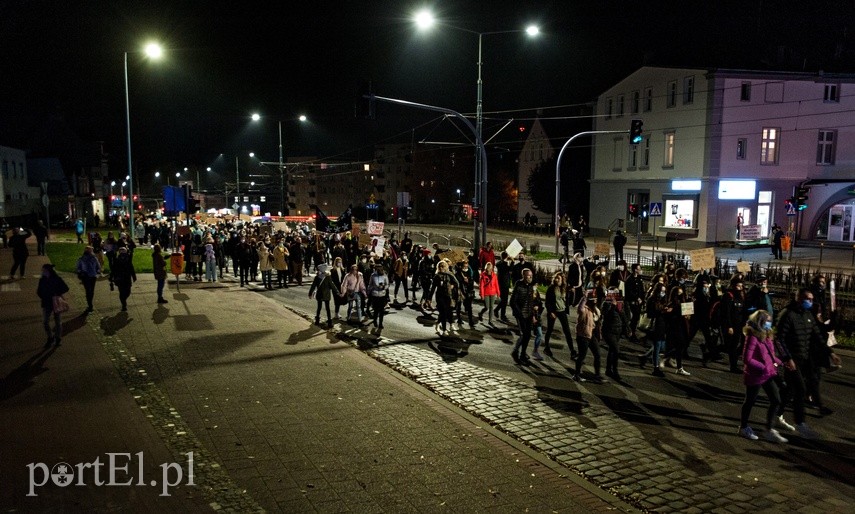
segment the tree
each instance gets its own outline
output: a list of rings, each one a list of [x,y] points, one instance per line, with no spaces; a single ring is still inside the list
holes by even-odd
[[[560,203],[559,209],[561,214],[567,213],[574,217],[581,215],[588,217],[590,190],[590,169],[587,165],[590,161],[589,149],[584,147],[570,147],[562,161]],[[535,208],[543,212],[554,215],[555,205],[555,189],[556,155],[540,164],[531,174],[526,185]]]

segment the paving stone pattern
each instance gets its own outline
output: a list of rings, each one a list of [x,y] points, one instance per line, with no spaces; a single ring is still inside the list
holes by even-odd
[[[749,459],[712,452],[691,437],[682,437],[675,431],[677,439],[650,441],[638,429],[605,407],[551,396],[514,379],[459,361],[445,362],[434,352],[414,345],[396,344],[370,349],[369,354],[470,412],[580,474],[601,487],[643,508],[659,512],[756,512],[769,511],[810,512],[850,512],[855,488],[813,480],[805,481],[800,471],[758,469]],[[581,398],[594,396],[583,388]]]

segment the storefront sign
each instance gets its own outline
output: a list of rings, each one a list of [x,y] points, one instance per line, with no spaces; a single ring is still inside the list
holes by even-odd
[[[742,225],[740,232],[740,240],[758,240],[762,238],[761,233],[761,225]]]

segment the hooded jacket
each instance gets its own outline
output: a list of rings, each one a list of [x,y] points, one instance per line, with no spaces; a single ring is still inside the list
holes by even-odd
[[[744,385],[751,386],[761,385],[777,375],[777,367],[783,364],[777,356],[771,332],[763,331],[747,325],[743,330],[746,336],[743,357],[744,368],[743,374]]]
[[[777,325],[777,338],[781,344],[785,359],[806,360],[810,358],[811,339],[816,338],[820,340],[821,336],[817,322],[810,311],[804,309],[800,302],[792,301],[786,308],[782,314]]]

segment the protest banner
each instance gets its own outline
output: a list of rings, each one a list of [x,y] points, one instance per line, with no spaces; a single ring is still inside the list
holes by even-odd
[[[689,268],[694,271],[701,271],[707,269],[711,269],[715,267],[715,249],[713,247],[689,251],[691,263]]]

